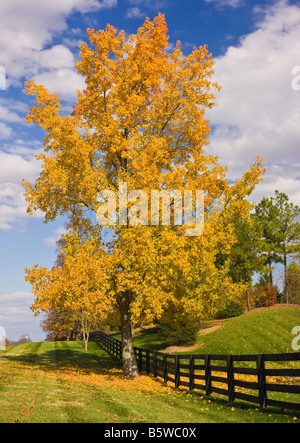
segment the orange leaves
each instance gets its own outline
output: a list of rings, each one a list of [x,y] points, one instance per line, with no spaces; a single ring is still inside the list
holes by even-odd
[[[26,123],[38,123],[41,127],[47,131],[51,128],[51,121],[53,125],[56,118],[59,114],[59,110],[62,106],[59,101],[58,95],[54,94],[50,94],[48,90],[44,86],[40,85],[38,86],[32,79],[26,82],[25,81],[26,90],[27,94],[35,96],[38,106],[30,109],[27,116]]]
[[[105,319],[112,306],[112,302],[108,296],[105,266],[104,251],[101,243],[93,238],[82,244],[77,234],[71,233],[65,237],[66,246],[62,249],[63,257],[63,261],[62,266],[57,266],[50,270],[43,268],[39,268],[36,264],[31,270],[25,269],[27,274],[26,278],[32,285],[35,296],[35,301],[31,308],[38,313],[50,309],[48,308],[66,309],[77,314],[81,319],[86,318],[102,320]]]

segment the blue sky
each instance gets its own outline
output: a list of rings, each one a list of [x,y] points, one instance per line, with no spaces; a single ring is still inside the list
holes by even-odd
[[[75,90],[84,88],[84,80],[75,72],[74,63],[79,57],[78,45],[86,40],[86,28],[102,29],[109,23],[128,34],[135,33],[148,15],[151,19],[159,12],[165,13],[170,35],[170,49],[180,39],[185,55],[195,47],[206,44],[216,60],[215,75],[223,90],[217,95],[218,107],[209,112],[212,129],[209,151],[220,156],[221,163],[229,166],[228,180],[235,180],[254,163],[257,155],[262,154],[267,170],[264,182],[257,187],[251,199],[258,202],[264,196],[273,195],[275,189],[286,192],[294,203],[300,205],[300,156],[299,152],[300,120],[300,91],[292,88],[292,69],[300,65],[300,1],[208,0],[29,0],[1,0],[0,9],[0,260],[0,326],[4,327],[9,338],[16,340],[23,334],[29,334],[34,341],[44,339],[44,334],[39,326],[41,318],[35,318],[29,308],[33,301],[30,286],[24,282],[24,268],[36,264],[51,267],[55,259],[55,242],[63,231],[63,220],[59,219],[50,224],[44,224],[42,214],[27,216],[21,183],[23,178],[34,182],[40,172],[40,164],[34,157],[42,148],[44,134],[38,128],[24,124],[26,112],[33,100],[24,93],[24,81],[32,78],[60,95],[67,113],[71,111],[76,98]],[[5,84],[2,73],[6,70]]]

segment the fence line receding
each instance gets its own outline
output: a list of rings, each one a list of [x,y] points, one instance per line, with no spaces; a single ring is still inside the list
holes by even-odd
[[[230,403],[239,400],[258,404],[261,409],[271,406],[279,408],[300,411],[300,397],[296,396],[300,394],[300,353],[245,355],[214,355],[206,354],[176,355],[135,347],[134,349],[139,370],[163,379],[165,383],[170,382],[177,388],[182,385],[191,391],[197,389],[205,392],[207,396],[215,393],[227,396]],[[106,351],[117,358],[122,360],[122,342],[100,331],[90,333],[90,340],[98,343]],[[293,401],[286,401],[271,398],[273,392],[290,395]],[[279,384],[278,381],[283,381],[283,377],[288,377],[285,384]],[[291,364],[294,368],[287,368],[285,364]],[[271,367],[267,367],[269,362]]]

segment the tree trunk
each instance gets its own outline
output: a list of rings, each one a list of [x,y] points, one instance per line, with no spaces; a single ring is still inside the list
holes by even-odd
[[[250,297],[250,293],[249,288],[246,289],[247,297],[247,309],[249,313],[251,310]]]
[[[248,273],[248,269],[246,266],[246,279],[247,287],[246,291],[247,297],[247,307],[249,313],[251,310],[250,298],[249,283]]]
[[[272,266],[272,262],[270,256],[268,260],[269,268],[269,273],[270,285],[273,286],[273,281]]]
[[[133,345],[132,326],[130,310],[130,296],[128,292],[122,294],[120,305],[121,320],[122,338],[122,346],[123,368],[123,376],[130,378],[135,378],[139,376],[139,374],[135,355]]]
[[[82,319],[82,332],[84,343],[85,351],[89,350],[88,349],[89,334],[90,330],[90,324],[89,326],[88,321],[84,321],[84,319]]]
[[[285,245],[284,246],[284,291],[286,300],[286,304],[290,303],[289,302],[288,286],[287,275],[287,257]]]

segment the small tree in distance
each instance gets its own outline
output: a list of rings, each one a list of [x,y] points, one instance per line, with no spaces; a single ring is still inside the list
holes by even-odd
[[[29,335],[27,334],[23,334],[18,341],[17,344],[32,343],[32,341]]]
[[[31,308],[38,316],[40,311],[47,311],[51,309],[57,310],[61,313],[68,312],[68,323],[72,315],[72,320],[80,323],[86,350],[88,345],[89,335],[91,328],[101,320],[106,318],[110,309],[111,305],[109,294],[107,290],[107,281],[105,265],[105,255],[100,236],[92,236],[83,243],[81,238],[72,231],[63,237],[65,238],[64,247],[61,251],[63,256],[62,264],[58,266],[54,266],[51,270],[35,266],[31,269],[25,269],[27,275],[24,280],[31,282],[35,296],[35,301]]]

